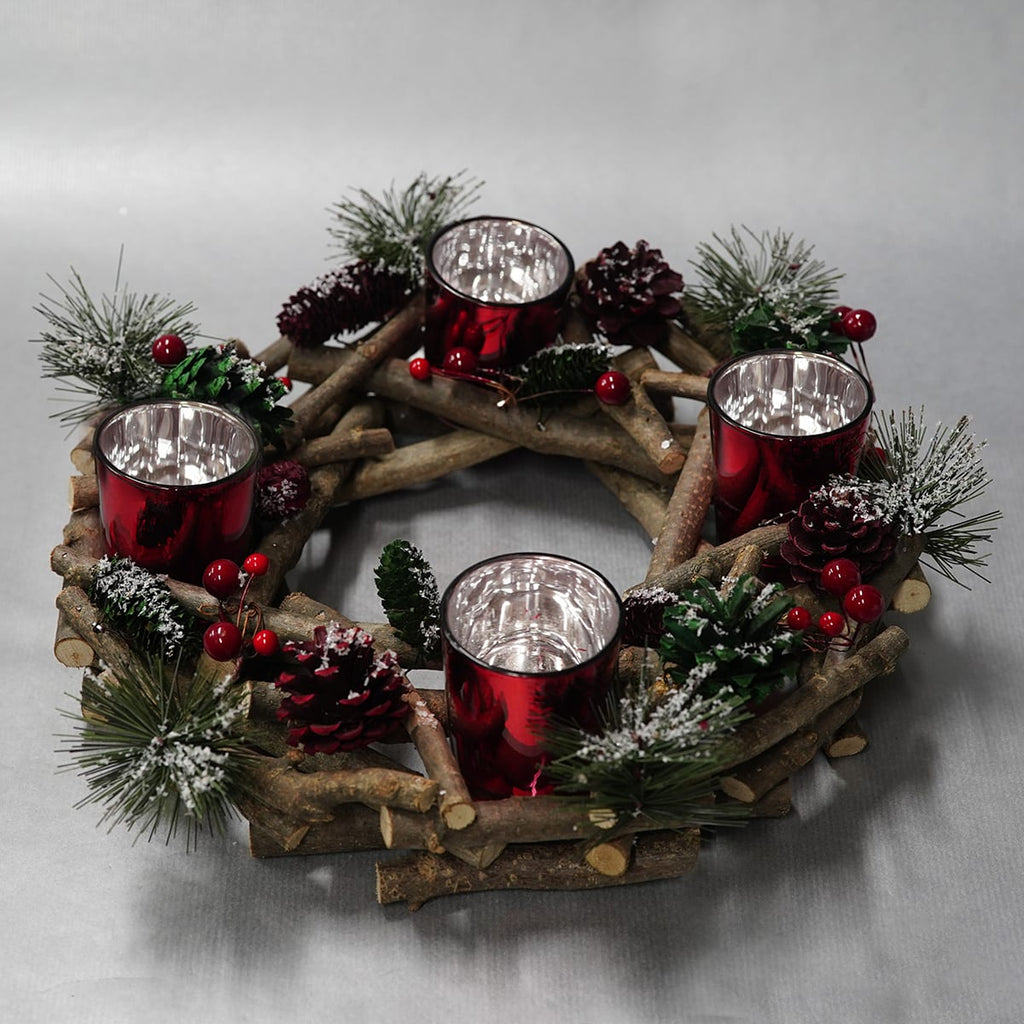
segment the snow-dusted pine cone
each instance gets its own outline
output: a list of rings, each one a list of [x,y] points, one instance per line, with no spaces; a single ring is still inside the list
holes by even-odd
[[[269,522],[280,522],[298,515],[305,508],[311,493],[311,485],[307,471],[300,463],[291,459],[279,459],[264,465],[259,472],[256,493],[256,511],[259,518]]]
[[[358,330],[384,319],[398,307],[411,291],[411,281],[405,273],[380,264],[357,261],[324,275],[308,287],[303,287],[286,302],[277,319],[278,330],[299,347],[315,347],[334,337]]]
[[[388,735],[410,710],[402,698],[405,692],[404,677],[392,650],[375,657],[370,634],[357,627],[343,629],[335,623],[315,628],[313,641],[285,643],[283,651],[295,661],[294,668],[279,673],[275,686],[286,693],[277,713],[279,718],[289,722],[288,743],[310,754],[331,753],[363,747]]]
[[[895,530],[883,518],[870,493],[853,481],[838,480],[812,493],[801,505],[789,523],[787,537],[781,545],[781,555],[788,564],[793,581],[819,587],[821,571],[828,562],[839,557],[849,558],[857,564],[863,577],[867,577],[879,569],[891,556],[896,540]]]
[[[683,288],[683,277],[668,265],[659,249],[649,247],[647,241],[639,240],[631,251],[622,241],[601,251],[595,259],[584,266],[576,279],[581,311],[587,321],[614,344],[647,345],[661,341],[665,335],[667,319],[679,315],[681,308],[679,296]]]

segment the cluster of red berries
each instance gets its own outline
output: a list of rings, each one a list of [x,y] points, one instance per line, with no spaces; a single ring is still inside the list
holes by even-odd
[[[631,385],[627,375],[617,370],[610,370],[600,376],[594,386],[594,393],[601,402],[608,405],[621,405],[628,401],[631,393]],[[477,357],[471,348],[461,346],[450,349],[446,354],[440,371],[443,375],[459,377],[471,375],[477,369]],[[433,373],[438,372],[425,357],[417,357],[409,361],[409,374],[415,379],[422,382],[429,380]]]
[[[848,619],[860,625],[876,621],[884,613],[885,603],[882,593],[874,585],[862,583],[860,570],[856,563],[848,558],[836,558],[826,564],[821,573],[820,583],[823,590],[842,600],[844,614],[834,611],[824,612],[818,619],[816,627],[829,638],[837,638],[844,633]],[[812,624],[812,615],[804,606],[796,606],[787,612],[786,623],[792,629],[807,630]]]
[[[205,653],[216,661],[228,661],[238,657],[242,650],[244,639],[242,619],[247,591],[252,579],[265,574],[270,566],[266,555],[258,552],[245,557],[241,568],[232,560],[225,558],[215,560],[206,567],[203,577],[203,587],[219,601],[226,601],[241,591],[237,614],[233,622],[221,605],[221,617],[206,628],[203,641]],[[272,629],[259,628],[251,638],[253,651],[258,655],[273,656],[280,647],[278,636]],[[243,589],[242,571],[247,574]]]
[[[865,309],[854,309],[848,306],[842,305],[835,308],[832,312],[831,328],[833,332],[840,334],[854,342],[863,342],[869,340],[876,333],[877,323],[875,316],[869,311]]]

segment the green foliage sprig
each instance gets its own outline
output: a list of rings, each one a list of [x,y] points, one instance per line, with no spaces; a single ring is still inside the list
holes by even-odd
[[[252,754],[240,743],[235,730],[244,717],[241,688],[226,689],[198,679],[185,682],[161,659],[112,668],[109,677],[91,677],[82,688],[81,714],[64,713],[78,725],[76,735],[64,738],[73,761],[66,767],[79,770],[91,792],[75,806],[98,804],[106,808],[99,822],[138,830],[150,839],[163,829],[167,843],[184,827],[187,848],[193,849],[202,831],[222,832],[238,794],[243,791]]]
[[[698,281],[688,291],[709,323],[730,332],[734,353],[770,348],[802,348],[843,353],[848,344],[844,336],[830,332],[831,312],[839,300],[835,286],[843,275],[812,256],[814,247],[780,230],[756,234],[744,226],[742,233],[733,226],[727,239],[713,234],[713,242],[697,245],[697,259],[691,262],[697,271]]]
[[[199,331],[189,318],[195,309],[190,303],[180,304],[165,296],[138,295],[120,287],[120,266],[112,295],[93,300],[79,274],[72,268],[70,282],[65,286],[50,278],[59,290],[59,297],[42,296],[42,303],[35,310],[45,318],[48,327],[40,335],[43,378],[59,379],[74,405],[57,415],[63,424],[72,425],[85,420],[103,408],[119,406],[157,394],[164,371],[151,356],[152,341],[164,333],[178,334],[187,344]]]
[[[198,641],[195,620],[174,598],[163,580],[127,558],[104,557],[94,566],[89,585],[90,596],[100,609],[105,623],[124,636],[134,648],[156,655],[171,658]]]
[[[666,632],[661,641],[660,652],[666,664],[666,675],[676,686],[688,680],[693,669],[701,668],[705,675],[701,685],[705,693],[712,693],[727,685],[744,701],[757,704],[793,677],[802,640],[800,634],[779,626],[779,621],[795,602],[778,584],[763,585],[753,576],[745,573],[733,582],[725,597],[706,579],[700,577],[665,611],[663,622]]]
[[[162,391],[167,397],[216,403],[248,418],[266,443],[280,442],[283,429],[292,420],[289,408],[277,404],[287,392],[286,386],[279,378],[267,373],[264,364],[239,354],[233,341],[219,346],[207,346],[193,352],[167,372],[162,384]]]
[[[625,826],[640,814],[676,827],[739,824],[747,818],[746,808],[714,803],[712,798],[726,762],[723,741],[747,716],[738,697],[726,688],[709,695],[700,692],[703,670],[696,670],[684,685],[662,693],[643,687],[632,689],[610,703],[597,736],[565,724],[551,729],[545,744],[554,757],[544,773],[555,782],[558,794],[584,799],[594,812],[611,816],[613,826]]]
[[[389,543],[382,551],[375,574],[377,592],[388,621],[394,628],[401,639],[429,655],[435,655],[440,650],[440,601],[437,583],[431,567],[419,549],[406,540],[398,539]]]
[[[364,189],[355,190],[355,198],[342,199],[329,208],[336,221],[328,230],[345,259],[365,260],[372,264],[380,263],[405,273],[415,280],[422,280],[424,273],[424,247],[433,233],[445,224],[459,218],[478,195],[483,183],[461,171],[454,175],[431,177],[422,172],[401,192],[393,185],[379,197]]]
[[[925,557],[942,576],[962,585],[955,572],[962,567],[980,579],[988,558],[978,547],[992,542],[993,524],[1003,516],[998,509],[967,517],[961,507],[983,495],[991,481],[979,455],[986,442],[978,442],[969,431],[970,419],[962,416],[951,429],[939,423],[929,437],[922,407],[919,413],[905,409],[897,419],[895,412],[874,416],[874,429],[880,452],[869,448],[861,462],[858,474],[869,483],[869,495],[880,508],[883,518],[901,533],[923,537]]]

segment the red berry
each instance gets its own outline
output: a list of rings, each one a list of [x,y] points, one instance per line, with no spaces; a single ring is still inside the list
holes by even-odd
[[[845,305],[836,306],[832,311],[830,324],[829,326],[831,331],[838,334],[844,334],[843,319],[847,313],[852,312],[852,307]]]
[[[612,370],[600,375],[594,387],[594,393],[601,402],[608,405],[623,405],[629,400],[631,389],[629,378],[619,370]]]
[[[869,584],[863,584],[854,587],[845,595],[843,603],[844,610],[850,618],[859,623],[871,623],[880,618],[884,611],[885,602],[882,594],[877,588]]]
[[[787,612],[786,619],[787,626],[796,630],[805,630],[811,625],[811,615],[807,608],[801,606],[797,606],[792,608]]]
[[[227,661],[236,657],[240,652],[242,645],[242,635],[238,627],[230,621],[219,621],[211,624],[205,631],[203,643],[205,652],[213,659],[219,661]]]
[[[258,552],[254,552],[246,557],[241,568],[252,576],[260,576],[265,575],[269,567],[269,559],[265,554]]]
[[[449,350],[445,355],[443,366],[446,371],[469,374],[475,370],[477,365],[477,358],[475,353],[469,348],[462,346],[458,346]]]
[[[422,357],[412,359],[409,363],[409,371],[411,376],[418,381],[426,381],[430,379],[432,371],[429,361]]]
[[[252,639],[253,647],[254,651],[259,655],[266,656],[272,656],[279,650],[279,640],[277,634],[272,630],[266,628],[255,633]]]
[[[822,614],[819,618],[818,623],[819,629],[829,637],[837,637],[843,633],[845,626],[845,621],[841,613],[829,611]]]
[[[855,562],[848,558],[837,558],[826,564],[821,573],[820,582],[824,590],[838,597],[842,597],[847,591],[861,582],[861,576],[859,568]]]
[[[278,378],[281,383],[284,387],[287,392],[291,391],[293,387],[292,381],[290,377],[282,375]]]
[[[181,362],[187,355],[187,348],[182,338],[174,334],[163,334],[155,339],[152,344],[151,351],[153,359],[161,366],[170,367],[174,366]]]
[[[869,311],[864,309],[854,309],[844,314],[842,321],[844,334],[851,340],[857,342],[868,341],[875,333],[877,324],[875,316]]]
[[[203,579],[203,586],[211,595],[219,599],[224,599],[233,595],[239,588],[240,583],[239,568],[236,563],[229,559],[217,559],[209,564],[204,572]]]

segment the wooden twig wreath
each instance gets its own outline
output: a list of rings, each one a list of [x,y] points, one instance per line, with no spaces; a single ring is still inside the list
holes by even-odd
[[[680,369],[660,370],[648,349],[632,349],[615,361],[633,385],[631,401],[615,408],[590,401],[546,414],[542,431],[535,412],[513,405],[498,408],[492,395],[468,382],[438,376],[425,383],[411,379],[406,360],[417,347],[423,300],[419,295],[372,336],[351,347],[297,348],[282,337],[254,358],[311,386],[294,404],[288,447],[308,469],[313,493],[302,513],[266,535],[259,546],[271,565],[247,595],[282,640],[309,640],[315,628],[329,622],[351,625],[343,613],[286,588],[285,577],[329,509],[442,477],[520,447],[580,459],[656,541],[643,582],[676,592],[700,576],[716,581],[759,570],[762,558],[777,551],[786,527],[764,526],[716,548],[700,540],[712,493],[712,464],[706,413],[687,426],[668,421],[659,411],[667,396],[704,400],[707,373],[719,360],[710,341],[673,327],[660,352]],[[600,828],[576,803],[552,796],[473,802],[446,739],[445,693],[410,689],[407,733],[425,768],[418,774],[376,749],[314,758],[289,748],[274,712],[281,696],[268,682],[249,685],[247,742],[261,751],[252,790],[241,802],[255,858],[383,849],[405,852],[377,863],[377,899],[382,903],[406,902],[412,909],[439,895],[499,889],[586,889],[675,877],[694,869],[699,847],[699,830],[636,818],[628,832],[600,842]],[[833,758],[859,752],[867,742],[855,718],[865,684],[892,671],[909,640],[902,628],[890,627],[858,630],[855,647],[841,653],[811,652],[803,657],[800,684],[776,706],[741,725],[729,741],[728,767],[719,798],[744,803],[755,817],[779,817],[790,811],[791,777],[820,751]],[[104,551],[88,432],[72,449],[71,515],[50,565],[63,579],[54,654],[61,663],[80,668],[125,657],[125,645],[103,625],[83,586]],[[931,593],[917,563],[922,546],[912,538],[903,541],[875,584],[899,612],[923,608]],[[396,449],[388,424],[413,409],[445,427],[427,440]],[[361,623],[379,647],[394,650],[405,667],[431,667],[387,625]],[[200,587],[168,579],[173,596],[195,616],[214,618],[208,594]],[[623,648],[619,671],[627,677],[639,671],[643,650]],[[202,670],[223,677],[235,664],[207,661]],[[800,600],[813,608],[816,599],[809,591]]]

